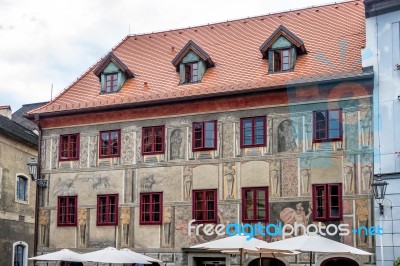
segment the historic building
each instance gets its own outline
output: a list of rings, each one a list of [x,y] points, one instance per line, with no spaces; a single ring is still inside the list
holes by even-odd
[[[233,265],[239,263],[236,256],[187,249],[192,245],[221,237],[214,233],[208,235],[201,229],[197,235],[189,224],[193,218],[197,221],[191,225],[222,223],[300,224],[306,226],[311,224],[336,225],[343,222],[357,228],[371,226],[373,222],[370,182],[373,172],[372,95],[373,87],[373,71],[361,66],[361,49],[365,47],[365,14],[362,0],[339,3],[183,29],[140,35],[129,35],[50,103],[29,113],[41,128],[40,150],[41,174],[50,183],[42,194],[39,218],[39,253],[69,248],[84,252],[109,246],[128,247],[158,258],[168,265]],[[329,254],[315,258],[315,264],[334,262],[350,265],[374,264],[376,258]],[[343,237],[336,234],[331,237],[374,253],[374,236],[351,233]],[[272,259],[271,265],[305,264],[310,261],[307,253],[292,258]],[[244,265],[253,265],[256,261],[254,257],[247,257]],[[268,241],[278,240],[280,236],[265,236]]]
[[[28,265],[28,256],[33,256],[34,252],[34,235],[36,183],[32,182],[28,172],[27,164],[33,157],[37,157],[38,136],[34,132],[27,128],[22,126],[13,120],[10,106],[0,106],[0,254],[0,265]],[[15,114],[13,118],[25,119]]]
[[[382,203],[384,207],[382,215],[378,208],[380,204],[376,204],[375,219],[375,224],[382,224],[384,231],[383,239],[377,238],[376,246],[377,265],[392,265],[400,255],[400,195],[398,187],[400,186],[400,161],[399,157],[400,147],[400,142],[397,137],[400,132],[398,119],[393,115],[399,112],[400,86],[400,2],[387,0],[365,0],[366,24],[366,47],[364,54],[363,66],[373,66],[374,70],[374,144],[375,148],[374,161],[374,171],[375,177],[380,177],[388,183],[386,197]]]

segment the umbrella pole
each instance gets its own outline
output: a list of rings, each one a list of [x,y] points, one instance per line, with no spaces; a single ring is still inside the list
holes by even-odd
[[[240,266],[243,266],[243,250],[241,247],[240,252]]]
[[[259,266],[262,266],[261,253],[260,251],[259,258]]]
[[[312,266],[312,256],[313,256],[312,252],[310,252],[310,266]]]

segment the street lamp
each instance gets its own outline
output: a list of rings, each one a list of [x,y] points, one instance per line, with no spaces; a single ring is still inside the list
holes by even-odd
[[[35,201],[35,213],[34,234],[34,256],[38,255],[37,254],[38,240],[38,224],[39,214],[38,210],[39,206],[39,198],[38,187],[42,188],[42,189],[47,187],[47,180],[39,178],[37,177],[40,177],[40,172],[39,165],[36,161],[34,157],[32,157],[30,162],[27,163],[29,173],[31,177],[32,181],[36,181],[37,186],[36,190]],[[34,264],[35,266],[35,262],[34,260]]]
[[[383,204],[382,204],[385,198],[386,190],[386,188],[388,184],[387,182],[382,180],[380,175],[377,175],[375,179],[375,176],[371,184],[372,190],[373,188],[374,197],[379,206],[379,212],[380,216],[379,221],[379,227],[382,228],[382,218],[384,214],[384,208]],[[381,233],[380,238],[380,243],[381,261],[381,265],[384,265],[384,261],[383,242],[383,237]]]
[[[47,180],[38,178],[38,168],[39,166],[34,157],[32,157],[30,162],[27,164],[29,173],[31,177],[32,181],[36,181],[38,186],[45,188],[47,187]]]
[[[384,213],[384,207],[382,203],[383,203],[385,196],[388,183],[387,182],[382,180],[379,174],[375,180],[375,177],[373,181],[371,184],[372,190],[373,188],[374,197],[377,202],[379,206],[379,211],[380,215],[383,215]]]

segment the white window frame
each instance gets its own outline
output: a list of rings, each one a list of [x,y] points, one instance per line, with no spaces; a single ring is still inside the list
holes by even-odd
[[[12,266],[16,266],[14,264],[15,248],[17,245],[21,245],[24,246],[24,252],[23,256],[24,258],[24,262],[23,266],[27,266],[28,264],[28,244],[26,242],[20,241],[16,241],[18,242],[13,243],[12,256]]]
[[[26,174],[22,173],[17,173],[15,177],[15,202],[23,204],[25,204],[29,205],[30,186],[30,179]],[[26,178],[27,182],[26,197],[26,201],[18,199],[18,194],[17,196],[18,188],[18,177],[20,176]]]

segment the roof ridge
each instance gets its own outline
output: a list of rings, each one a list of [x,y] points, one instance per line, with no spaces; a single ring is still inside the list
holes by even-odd
[[[327,3],[320,5],[316,5],[294,9],[292,9],[281,11],[272,12],[267,14],[263,14],[252,16],[223,21],[216,22],[204,24],[201,24],[193,26],[173,28],[174,29],[156,31],[152,32],[146,32],[134,34],[130,34],[126,35],[126,38],[131,37],[138,37],[145,36],[153,34],[158,34],[171,32],[190,29],[198,28],[208,26],[213,26],[229,22],[237,22],[243,20],[249,19],[253,19],[280,14],[292,12],[296,12],[309,9],[323,7],[340,4],[344,4],[352,2],[362,2],[362,0],[341,0],[343,1],[338,1]],[[120,44],[119,42],[119,44],[114,47],[116,47]]]

